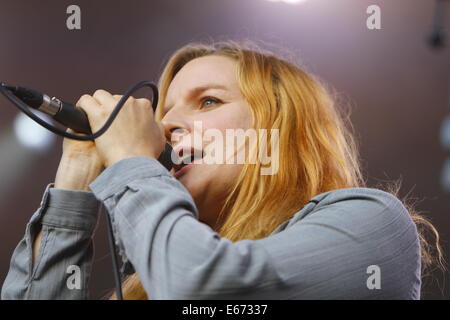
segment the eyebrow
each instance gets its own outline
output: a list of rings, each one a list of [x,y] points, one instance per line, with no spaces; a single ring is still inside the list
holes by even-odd
[[[187,96],[187,100],[190,100],[196,96],[200,95],[203,92],[209,89],[213,89],[228,90],[228,87],[218,84],[207,84],[205,85],[196,87],[189,90]],[[173,103],[169,103],[171,104],[166,104],[166,105],[163,110],[164,113],[167,113],[169,109],[173,106]]]

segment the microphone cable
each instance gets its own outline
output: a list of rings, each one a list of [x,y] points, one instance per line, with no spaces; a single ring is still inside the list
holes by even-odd
[[[5,83],[0,83],[0,92],[13,104],[20,110],[37,123],[52,132],[60,136],[71,139],[83,141],[94,140],[106,132],[130,96],[137,90],[143,87],[151,87],[153,96],[152,103],[153,110],[155,113],[158,102],[159,95],[157,86],[153,83],[149,81],[140,81],[128,89],[122,97],[103,126],[99,130],[94,133],[90,133],[85,136],[80,136],[69,133],[43,120],[30,111],[30,107],[28,106],[11,92],[19,87],[9,85]],[[114,236],[112,228],[111,218],[105,210],[107,232],[108,234],[108,241],[111,254],[116,296],[118,300],[123,300],[121,281],[121,277],[118,265],[118,260],[116,247],[114,241]],[[172,168],[169,159],[171,148],[169,144],[166,144],[166,147],[162,154],[163,161],[159,161],[169,170]],[[102,210],[103,206],[100,202],[100,213]]]

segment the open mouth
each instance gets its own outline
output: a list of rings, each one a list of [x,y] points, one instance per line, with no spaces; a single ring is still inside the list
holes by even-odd
[[[175,173],[179,171],[183,168],[190,164],[194,163],[198,163],[204,156],[204,152],[201,150],[192,148],[190,149],[180,149],[180,150],[178,154],[178,158],[182,161],[178,164],[174,164],[173,167],[175,171]]]

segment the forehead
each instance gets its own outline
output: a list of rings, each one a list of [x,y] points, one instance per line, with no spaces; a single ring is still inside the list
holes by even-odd
[[[236,74],[237,63],[231,58],[220,56],[206,56],[191,60],[177,73],[169,86],[167,94],[167,102],[173,98],[187,93],[194,88],[207,86],[214,84],[224,86],[231,90],[234,90],[238,88]]]

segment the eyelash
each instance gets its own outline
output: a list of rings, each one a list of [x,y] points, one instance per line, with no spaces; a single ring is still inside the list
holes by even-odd
[[[201,99],[201,104],[202,108],[205,102],[206,101],[211,100],[215,102],[216,103],[220,103],[222,102],[218,99],[213,97],[207,96],[209,97],[205,97]]]

